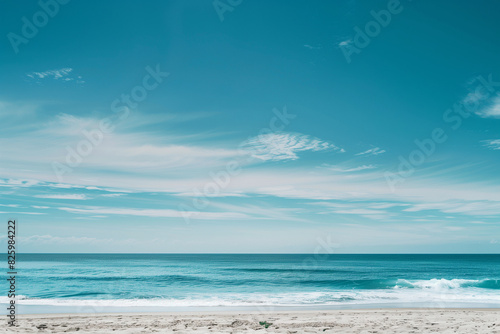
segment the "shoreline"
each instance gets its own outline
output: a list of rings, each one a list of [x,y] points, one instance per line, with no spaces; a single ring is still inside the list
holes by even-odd
[[[76,314],[44,314],[18,315],[15,331],[19,333],[27,333],[43,329],[52,333],[57,333],[77,331],[81,332],[104,333],[172,332],[179,333],[254,333],[255,331],[277,333],[359,333],[363,332],[382,333],[419,333],[423,332],[452,333],[500,333],[499,308],[452,308],[441,309],[417,308],[378,308],[372,309],[338,310],[308,310],[263,312],[255,311],[238,312],[234,311],[178,312],[158,312]],[[5,331],[13,331],[11,327]]]
[[[66,305],[42,304],[17,304],[17,314],[22,315],[51,314],[115,314],[119,313],[128,314],[138,313],[165,314],[180,314],[184,313],[188,314],[201,313],[234,313],[243,312],[247,313],[258,312],[312,312],[356,310],[393,309],[427,309],[431,310],[450,309],[500,309],[500,303],[482,303],[460,302],[421,302],[417,303],[413,302],[401,303],[366,303],[327,305],[323,304],[315,305],[276,305],[220,306],[141,306],[137,305],[133,306],[112,306],[99,304],[99,300],[94,300],[95,304]],[[7,307],[8,304],[0,303],[0,307]]]

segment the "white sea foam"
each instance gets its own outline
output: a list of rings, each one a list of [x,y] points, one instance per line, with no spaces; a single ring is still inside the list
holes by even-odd
[[[111,307],[248,307],[269,305],[278,306],[334,306],[364,304],[390,304],[413,303],[425,303],[435,305],[454,303],[487,304],[500,306],[500,293],[497,287],[499,282],[494,280],[436,279],[411,281],[400,278],[392,289],[371,289],[329,290],[313,292],[281,293],[274,293],[264,294],[250,293],[232,294],[228,293],[216,295],[203,294],[181,299],[167,298],[121,299],[90,299],[56,298],[30,298],[26,296],[17,296],[16,304],[23,305],[87,307],[98,309],[103,309]],[[3,295],[0,299],[0,304],[7,304],[10,300]],[[495,288],[482,288],[486,283]]]
[[[462,288],[467,287],[472,287],[476,286],[481,283],[486,282],[486,280],[477,280],[455,279],[450,280],[444,279],[438,279],[424,280],[410,281],[403,279],[399,279],[397,283],[396,287],[408,287],[424,289],[437,290],[445,290]]]
[[[20,298],[16,302],[21,305],[31,305],[72,306],[102,308],[113,307],[246,307],[270,305],[279,306],[334,306],[364,304],[389,304],[412,303],[429,303],[437,305],[441,303],[467,303],[496,304],[500,307],[500,295],[494,290],[488,293],[472,289],[461,289],[444,292],[431,289],[418,289],[368,290],[316,292],[300,293],[264,294],[238,294],[215,296],[202,296],[186,299],[155,298],[149,299],[105,299],[101,300],[91,299],[50,299]],[[7,297],[0,297],[0,303],[7,303]]]

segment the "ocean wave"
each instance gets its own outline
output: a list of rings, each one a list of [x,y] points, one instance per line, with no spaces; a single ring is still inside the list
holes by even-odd
[[[351,280],[345,279],[341,280],[319,279],[292,279],[288,280],[295,285],[300,286],[310,286],[326,288],[341,289],[357,289],[362,290],[391,289],[423,289],[444,290],[464,288],[500,289],[500,280],[490,279],[477,280],[457,279],[435,279],[423,280],[391,279],[367,279]]]
[[[456,279],[439,279],[421,280],[411,281],[404,279],[398,279],[395,288],[413,288],[418,289],[441,290],[446,290],[464,288],[471,288],[494,289],[500,289],[500,280],[488,279],[478,280]]]
[[[91,290],[74,293],[60,294],[44,298],[39,294],[36,299],[32,296],[18,295],[16,302],[21,305],[56,306],[80,307],[94,309],[104,312],[106,308],[119,307],[164,307],[168,308],[191,307],[249,307],[272,306],[334,306],[368,304],[383,304],[426,303],[439,306],[448,303],[469,303],[481,305],[490,304],[500,307],[500,280],[494,279],[482,279],[478,280],[433,278],[426,280],[393,279],[377,280],[338,280],[334,281],[324,280],[303,281],[305,291],[293,292],[275,291],[268,293],[232,293],[213,290],[209,293],[186,294],[185,298],[179,297],[175,298],[147,295],[127,299],[117,295],[100,293],[96,286],[96,292]],[[10,301],[6,296],[0,296],[0,303],[5,304]],[[313,289],[307,284],[316,285]],[[300,286],[293,283],[296,288]]]
[[[295,284],[307,286],[308,285],[315,286],[348,289],[372,290],[383,289],[400,289],[404,288],[411,289],[442,290],[465,288],[493,289],[495,290],[500,289],[500,280],[492,279],[473,280],[461,279],[435,279],[423,280],[391,279],[380,279],[344,280],[313,279],[307,280],[292,280]]]
[[[193,295],[188,298],[157,298],[109,299],[93,299],[76,296],[72,298],[32,298],[25,296],[18,296],[17,303],[21,305],[84,307],[104,312],[106,308],[119,307],[155,307],[159,308],[220,307],[251,307],[274,306],[280,307],[287,306],[293,307],[358,305],[365,304],[379,304],[392,305],[410,303],[425,303],[439,307],[443,305],[464,303],[482,305],[488,304],[500,308],[500,295],[496,290],[480,288],[470,285],[480,285],[486,283],[482,281],[466,280],[429,280],[408,282],[404,280],[399,280],[399,285],[393,289],[347,290],[277,293],[233,293],[205,294]],[[0,304],[8,303],[7,297],[0,297]]]

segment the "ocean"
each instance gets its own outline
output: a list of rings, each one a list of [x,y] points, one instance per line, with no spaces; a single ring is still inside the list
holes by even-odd
[[[336,309],[382,307],[500,307],[500,255],[373,255],[241,254],[18,254],[16,288],[19,313],[88,312],[240,310],[253,309],[260,311],[286,309]],[[2,306],[7,304],[6,292],[0,299]]]

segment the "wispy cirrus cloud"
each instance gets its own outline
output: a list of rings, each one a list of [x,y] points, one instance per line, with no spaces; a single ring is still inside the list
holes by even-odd
[[[500,215],[500,205],[499,201],[491,201],[487,200],[477,201],[449,200],[447,201],[433,202],[414,204],[403,210],[409,212],[415,212],[429,210],[438,210],[445,213],[460,214],[476,216],[496,216]]]
[[[332,150],[340,152],[344,152],[344,150],[333,144],[307,135],[295,133],[272,133],[257,136],[250,139],[243,143],[242,148],[254,157],[265,161],[269,160],[273,161],[288,160],[295,160],[299,158],[298,153],[300,152],[311,151],[316,152],[321,151]]]
[[[86,195],[82,194],[48,194],[46,195],[35,195],[34,197],[38,198],[49,199],[59,199],[78,200],[85,200],[89,198]]]
[[[92,145],[92,152],[81,159],[82,164],[73,170],[72,174],[82,171],[93,174],[92,170],[104,170],[116,172],[133,173],[147,169],[149,173],[142,175],[164,174],[168,168],[169,175],[186,174],[188,168],[195,173],[208,168],[217,168],[236,158],[245,155],[233,145],[218,146],[199,140],[206,138],[199,134],[189,136],[185,135],[162,135],[142,131],[143,127],[168,122],[177,124],[185,120],[172,120],[168,117],[161,118],[153,116],[147,117],[138,113],[129,116],[127,124],[120,125],[112,134],[101,134],[99,140],[103,144]],[[92,133],[99,128],[100,117],[84,117],[65,114],[47,117],[43,127],[30,127],[15,132],[17,136],[22,133],[14,145],[4,145],[0,147],[0,154],[4,159],[1,167],[12,172],[16,176],[6,180],[0,180],[0,186],[15,186],[24,187],[35,185],[40,181],[26,179],[22,180],[19,174],[32,175],[40,179],[40,170],[46,170],[55,161],[66,164],[68,157],[74,155],[78,145],[87,139],[84,133]],[[54,187],[67,188],[82,188],[76,184],[54,184]],[[32,166],[31,170],[25,169],[19,171],[18,165]],[[5,131],[0,138],[9,138],[11,133]],[[52,181],[54,176],[53,171],[44,180]],[[93,178],[91,174],[85,178]],[[19,151],[25,152],[20,156]]]
[[[111,198],[123,196],[126,194],[122,193],[112,193],[110,194],[104,194],[100,196],[105,197],[111,197]]]
[[[489,98],[485,95],[483,95],[477,92],[471,92],[465,97],[464,102],[475,106],[475,114],[483,118],[500,118],[500,96],[498,95],[494,96],[493,98]]]
[[[500,139],[497,139],[493,140],[487,140],[483,141],[484,145],[491,149],[496,150],[500,150]]]
[[[160,123],[156,116],[131,115],[130,120],[105,139],[66,180],[66,184],[56,183],[49,165],[54,159],[64,162],[66,142],[74,148],[78,142],[85,138],[80,129],[92,130],[100,119],[60,114],[45,117],[45,127],[28,127],[16,141],[17,148],[6,144],[0,148],[0,153],[5,159],[2,166],[6,179],[0,180],[0,185],[18,191],[29,192],[32,187],[33,198],[44,198],[57,200],[80,200],[98,198],[112,207],[106,208],[77,207],[59,211],[79,215],[83,218],[99,215],[120,215],[167,218],[182,217],[183,212],[172,208],[179,208],[175,204],[169,207],[155,206],[145,209],[131,209],[131,196],[118,196],[119,189],[125,189],[129,192],[159,193],[151,196],[174,196],[187,203],[189,196],[196,197],[199,189],[214,182],[211,174],[225,170],[227,162],[239,159],[246,162],[241,151],[236,148],[237,138],[229,138],[228,142],[220,141],[204,141],[205,137],[156,133],[145,131],[143,126]],[[213,205],[226,201],[257,200],[266,196],[294,200],[362,200],[373,201],[398,200],[415,204],[454,199],[461,199],[465,202],[499,198],[492,185],[485,184],[469,185],[445,183],[442,178],[436,179],[432,177],[423,181],[416,178],[395,194],[388,189],[382,170],[375,169],[372,164],[352,164],[360,158],[311,170],[311,165],[290,164],[284,168],[279,168],[279,163],[245,167],[245,172],[232,178],[211,201]],[[333,151],[338,152],[344,151],[332,143],[303,134],[282,132],[254,137],[245,142],[246,155],[251,154],[265,161],[277,161],[298,160],[304,153]],[[390,211],[385,209],[386,204],[380,204],[376,207],[354,207],[327,211],[333,214],[356,215],[373,219],[388,219]],[[259,215],[225,208],[214,208],[226,210],[222,212],[194,212],[192,219],[262,219]],[[373,147],[356,155],[364,157],[385,153],[380,147]],[[33,201],[32,205],[48,205]],[[3,133],[4,138],[8,138],[11,133]],[[41,181],[29,180],[37,176]],[[16,168],[24,163],[25,169]],[[36,189],[42,187],[53,189]]]
[[[26,76],[32,80],[38,83],[42,83],[42,80],[49,79],[57,80],[66,82],[73,81],[80,84],[85,83],[85,82],[80,75],[76,76],[72,75],[73,69],[68,67],[69,68],[63,68],[59,69],[36,72],[27,73]]]
[[[98,214],[113,215],[117,215],[140,216],[145,217],[168,218],[182,218],[188,215],[192,215],[191,219],[213,220],[232,219],[239,219],[250,218],[245,214],[234,212],[186,212],[170,209],[145,209],[125,208],[103,207],[85,207],[81,208],[59,207],[59,210],[77,214],[87,214],[94,215]]]
[[[7,179],[0,179],[0,186],[11,187],[29,187],[37,185],[41,182],[40,181],[31,179],[20,179],[11,178]]]
[[[386,152],[386,150],[384,150],[378,147],[374,147],[376,148],[369,149],[365,151],[355,154],[357,156],[377,155],[382,154]]]
[[[35,215],[45,215],[45,213],[33,212],[12,212],[0,211],[1,214],[18,214]]]
[[[485,84],[486,80],[483,76],[473,78],[468,84],[469,91],[463,99],[462,98],[461,104],[466,108],[468,112],[473,112],[478,116],[484,118],[500,118],[500,94],[493,89],[490,83]],[[492,82],[491,74],[487,80]]]
[[[353,42],[353,40],[351,39],[346,39],[348,40],[344,40],[338,43],[339,46],[347,46],[352,44]]]
[[[327,165],[323,166],[330,170],[337,172],[346,173],[355,172],[372,169],[376,168],[376,166],[374,165],[363,165],[355,167],[344,167],[338,166]]]

